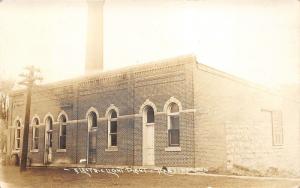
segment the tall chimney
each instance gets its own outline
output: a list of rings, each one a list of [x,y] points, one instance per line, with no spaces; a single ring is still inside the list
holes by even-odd
[[[89,74],[102,71],[103,67],[103,10],[104,0],[87,0],[88,11],[87,24],[87,28],[86,49],[86,53],[85,74]]]

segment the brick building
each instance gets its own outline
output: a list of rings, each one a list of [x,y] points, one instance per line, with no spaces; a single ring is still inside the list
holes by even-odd
[[[44,85],[34,90],[32,104],[29,142],[30,152],[29,156],[33,165],[68,166],[79,166],[88,164],[90,166],[133,166],[202,167],[223,170],[230,170],[237,166],[252,169],[265,170],[272,168],[293,171],[299,168],[299,157],[300,152],[299,141],[300,137],[299,122],[299,103],[294,99],[283,96],[201,64],[197,63],[195,56],[184,56],[176,58],[112,71],[106,71],[92,75],[70,80]],[[24,109],[24,92],[16,91],[12,96],[12,112],[10,116],[10,137],[8,141],[11,154],[20,154]]]
[[[29,156],[32,165],[39,166],[115,166],[198,167],[222,171],[232,171],[237,168],[264,171],[271,169],[291,171],[297,171],[300,166],[300,144],[299,101],[289,96],[272,92],[264,88],[198,63],[194,56],[184,56],[172,59],[110,71],[102,71],[102,11],[103,1],[92,0],[88,1],[89,13],[87,45],[86,76],[74,79],[44,85],[37,87],[33,90],[29,142]],[[8,154],[11,158],[20,155],[25,112],[24,91],[14,91],[11,96],[8,137],[7,142]]]

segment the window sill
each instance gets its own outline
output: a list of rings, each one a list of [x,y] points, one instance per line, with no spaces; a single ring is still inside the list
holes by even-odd
[[[16,149],[12,151],[12,154],[16,154],[21,152],[21,150],[20,149]]]
[[[62,153],[66,152],[66,149],[57,149],[56,152],[58,153]]]
[[[279,149],[283,149],[285,147],[282,145],[272,145],[272,148],[276,149],[275,150]]]
[[[146,126],[150,126],[155,125],[155,123],[146,123]]]
[[[36,153],[40,151],[37,149],[31,149],[30,152],[32,153]]]
[[[112,147],[107,147],[109,148],[105,149],[105,151],[110,152],[114,151],[118,151],[118,147],[116,146],[110,146]]]
[[[166,146],[165,151],[170,152],[177,152],[181,151],[181,147],[167,147]]]

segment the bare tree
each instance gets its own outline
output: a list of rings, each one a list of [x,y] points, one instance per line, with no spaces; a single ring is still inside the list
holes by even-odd
[[[14,83],[14,81],[10,80],[0,80],[0,112],[0,119],[5,120],[7,120],[8,117],[9,93],[13,87]]]
[[[6,141],[6,135],[5,133],[8,127],[8,122],[9,104],[9,94],[12,89],[14,85],[14,81],[12,80],[10,80],[0,79],[0,153],[2,153],[5,151]]]

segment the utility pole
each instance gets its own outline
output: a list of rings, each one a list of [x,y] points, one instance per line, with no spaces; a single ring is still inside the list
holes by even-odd
[[[41,71],[33,66],[29,66],[29,67],[24,68],[28,71],[24,74],[20,74],[20,76],[24,78],[19,84],[24,85],[27,87],[26,103],[25,116],[24,124],[23,137],[21,155],[20,172],[26,171],[27,160],[28,152],[28,142],[29,130],[30,118],[31,98],[32,92],[32,88],[37,80],[41,80],[43,79],[36,74],[37,73],[38,73]]]

